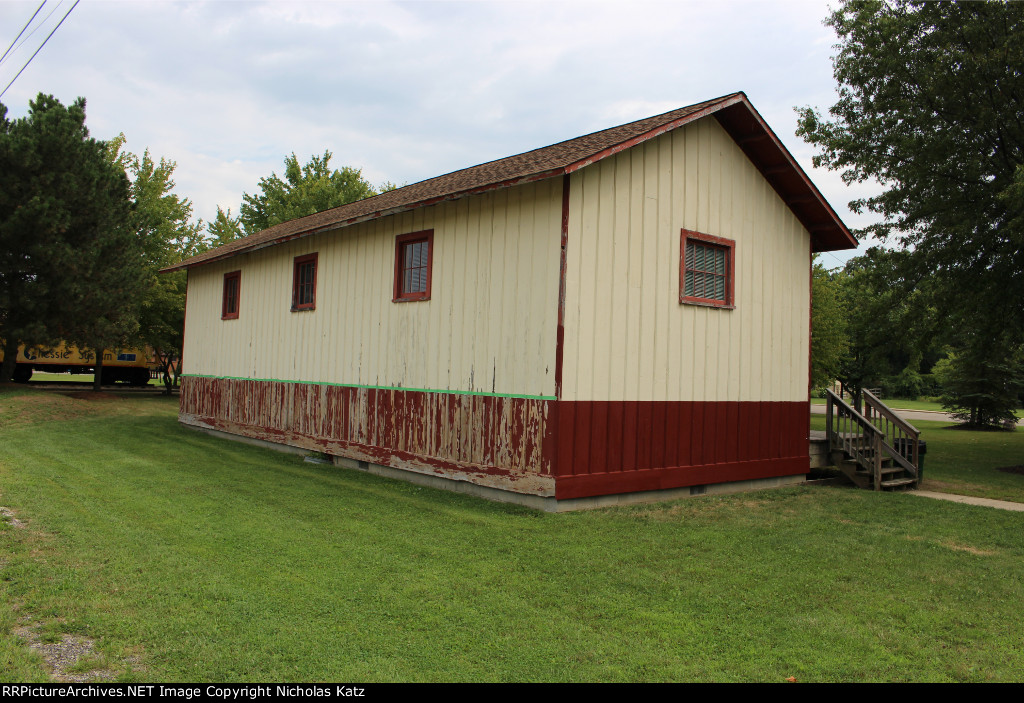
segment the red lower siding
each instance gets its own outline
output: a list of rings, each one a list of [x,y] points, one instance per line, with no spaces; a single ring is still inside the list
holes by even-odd
[[[181,412],[210,427],[264,439],[313,448],[399,468],[434,469],[437,474],[462,475],[475,482],[528,493],[549,494],[552,481],[558,499],[726,482],[806,473],[809,465],[807,440],[810,408],[806,402],[627,402],[554,401],[272,382],[186,377],[182,383]]]
[[[809,406],[806,402],[559,402],[553,414],[556,428],[556,497],[562,499],[698,485],[807,473],[809,467],[808,448]]]

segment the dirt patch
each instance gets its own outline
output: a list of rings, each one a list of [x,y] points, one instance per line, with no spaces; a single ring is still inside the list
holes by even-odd
[[[1017,465],[1015,466],[996,467],[996,470],[1001,472],[1022,475],[1024,475],[1024,465]]]
[[[988,490],[986,486],[956,481],[950,482],[931,479],[924,479],[918,487],[920,490],[949,493],[961,493],[965,491],[973,491],[983,493]]]
[[[39,635],[39,624],[36,625],[22,625],[13,629],[13,633],[26,642],[27,646],[41,655],[54,680],[59,682],[78,683],[94,681],[109,681],[115,676],[115,672],[107,668],[88,669],[88,660],[103,661],[95,654],[95,641],[89,638],[67,634],[61,635],[60,641],[51,643],[43,642]],[[87,671],[70,671],[86,667]]]
[[[99,392],[90,391],[59,391],[58,394],[68,397],[85,400],[105,400],[118,399],[120,396],[110,393],[101,391]]]
[[[998,552],[991,550],[984,550],[969,545],[965,545],[950,541],[940,542],[939,544],[944,547],[951,550],[965,552],[981,556],[994,556]]]
[[[26,523],[17,519],[13,511],[8,508],[0,506],[0,518],[12,525],[14,528],[23,529],[27,527]]]

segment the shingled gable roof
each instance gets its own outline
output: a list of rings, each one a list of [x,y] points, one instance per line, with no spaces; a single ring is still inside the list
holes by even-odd
[[[753,107],[744,93],[740,92],[565,141],[549,146],[453,172],[312,215],[285,222],[162,269],[166,273],[205,264],[298,238],[405,211],[496,189],[568,174],[600,160],[701,118],[713,115],[732,137],[810,232],[814,251],[856,248],[856,240],[787,150]]]

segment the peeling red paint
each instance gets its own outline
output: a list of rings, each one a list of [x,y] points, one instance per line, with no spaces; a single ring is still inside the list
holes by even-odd
[[[185,377],[181,393],[181,422],[265,440],[313,449],[348,458],[525,493],[570,498],[807,473],[809,463],[807,437],[809,406],[804,402],[613,402],[544,400],[272,382]]]

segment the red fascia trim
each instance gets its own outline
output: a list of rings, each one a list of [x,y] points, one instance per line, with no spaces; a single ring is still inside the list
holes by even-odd
[[[679,287],[679,299],[681,304],[694,304],[725,309],[735,309],[734,287],[736,266],[735,261],[736,253],[734,240],[682,228],[680,239]],[[726,248],[728,252],[726,259],[726,300],[723,304],[720,300],[685,295],[685,247],[688,239],[693,239]]]
[[[291,311],[315,310],[318,272],[318,251],[310,254],[295,257],[293,261],[293,277],[292,300]],[[299,274],[300,266],[311,261],[314,265],[312,300],[310,303],[298,304],[298,296]]]
[[[769,171],[772,167],[760,164],[750,153],[749,146],[754,139],[766,136],[781,154],[788,165],[787,171],[796,174],[813,197],[813,202],[823,207],[833,222],[822,226],[829,229],[838,228],[849,244],[848,248],[856,248],[859,243],[794,158],[790,152],[747,99],[743,96],[741,100],[736,101],[744,106],[763,132],[741,136],[733,133],[727,124],[719,120],[723,127],[729,133],[752,162],[774,187],[775,183]],[[780,193],[780,197],[792,208],[793,200]]]
[[[434,250],[433,241],[434,230],[430,229],[396,236],[395,242],[395,262],[394,266],[393,303],[429,300],[431,296],[432,262]],[[401,289],[402,281],[402,251],[404,244],[427,241],[428,253],[426,290],[422,292],[403,293]]]
[[[560,260],[557,327],[556,336],[555,385],[555,397],[560,400],[562,396],[563,363],[564,353],[564,319],[566,288],[567,254],[567,242],[569,215],[570,189],[570,176],[566,173],[563,177]]]
[[[224,284],[222,296],[222,320],[239,319],[240,303],[240,270],[235,271],[224,274]],[[227,311],[227,305],[228,281],[232,279],[236,280],[235,295],[235,309],[232,313]]]
[[[707,116],[732,105],[745,101],[744,97],[740,94],[660,126],[648,132],[598,152],[586,158],[568,165],[563,171],[568,174],[602,160],[608,157],[666,133],[689,123]]]

